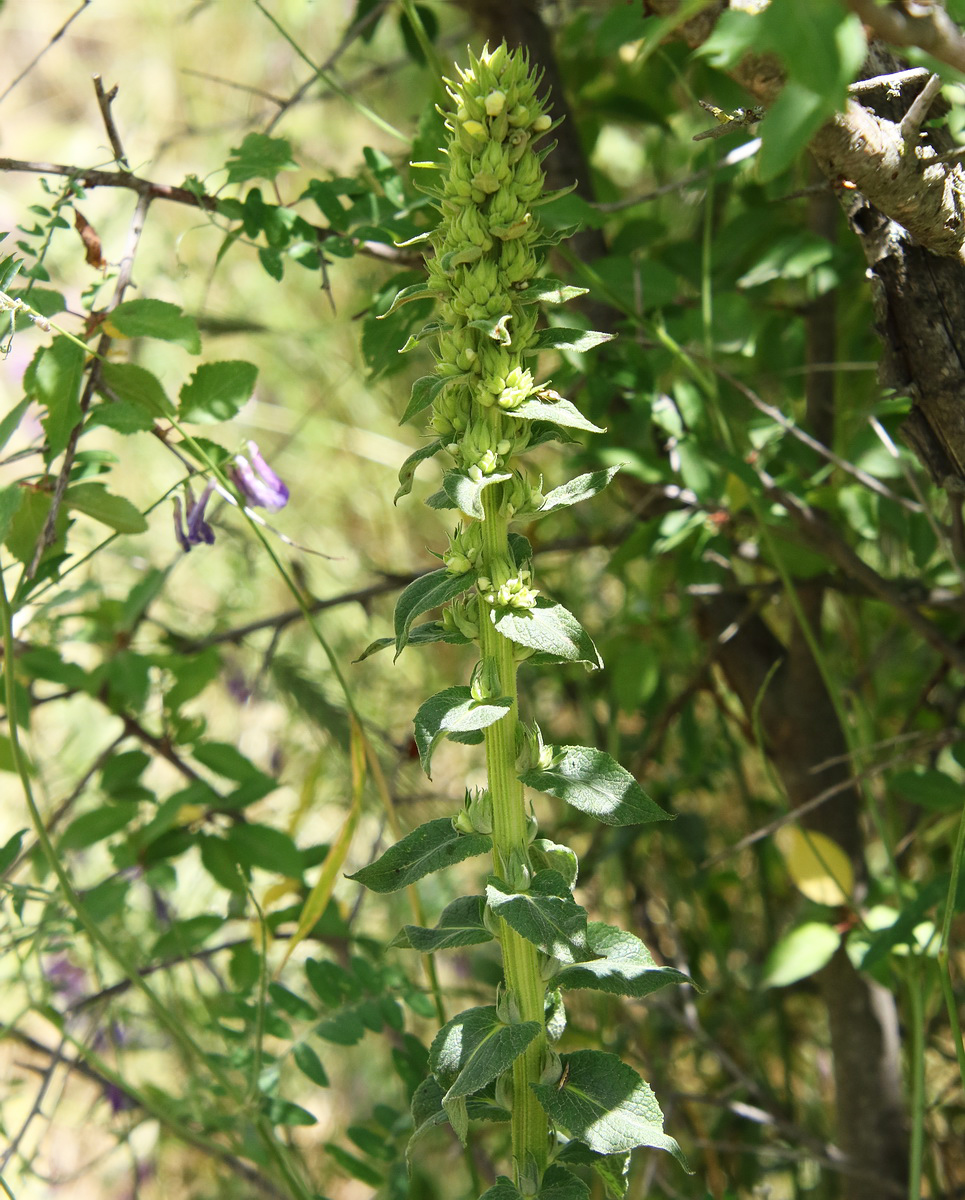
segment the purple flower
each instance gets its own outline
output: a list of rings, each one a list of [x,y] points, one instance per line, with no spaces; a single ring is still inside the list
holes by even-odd
[[[192,546],[203,543],[212,544],[215,539],[214,531],[205,519],[205,506],[213,490],[213,485],[208,482],[197,501],[189,484],[185,484],[185,509],[182,517],[182,504],[178,497],[174,497],[174,524],[176,537],[182,548],[187,553]]]
[[[229,469],[228,474],[248,504],[274,511],[281,509],[289,502],[289,491],[287,487],[269,467],[263,458],[256,443],[248,440],[247,445],[250,462],[242,455],[237,455],[234,460],[234,465]]]
[[[44,971],[52,988],[67,1010],[86,996],[86,973],[84,969],[73,964],[65,954],[61,954],[45,962]]]

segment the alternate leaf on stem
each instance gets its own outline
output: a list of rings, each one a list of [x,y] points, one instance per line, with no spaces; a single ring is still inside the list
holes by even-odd
[[[617,826],[649,823],[672,818],[646,794],[630,773],[605,752],[587,747],[552,747],[553,757],[551,764],[545,768],[533,768],[522,773],[519,778],[524,785],[564,800],[572,806],[595,817],[604,823]]]

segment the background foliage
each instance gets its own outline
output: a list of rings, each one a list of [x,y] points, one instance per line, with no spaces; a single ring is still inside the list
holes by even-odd
[[[423,1138],[405,1175],[410,1096],[423,1078],[436,1012],[488,1001],[498,968],[485,947],[440,959],[442,1001],[413,954],[386,947],[403,924],[431,924],[448,901],[477,887],[471,861],[395,897],[373,897],[345,879],[408,828],[452,813],[482,770],[443,745],[423,779],[410,721],[421,699],[467,673],[461,648],[354,659],[391,629],[393,598],[441,545],[438,515],[418,503],[439,486],[431,463],[396,509],[397,470],[421,440],[398,420],[429,356],[397,353],[432,310],[418,302],[379,322],[398,290],[423,278],[420,256],[399,246],[435,219],[407,164],[436,155],[439,89],[426,49],[449,64],[498,30],[498,7],[265,4],[4,6],[5,287],[64,332],[12,315],[4,367],[0,509],[5,587],[15,609],[4,661],[19,722],[0,737],[4,1182],[13,1196],[477,1196],[491,1181],[501,1133],[477,1136],[467,1156],[442,1132]],[[542,14],[569,114],[557,158],[583,164],[580,190],[542,210],[549,225],[586,230],[552,270],[591,291],[584,324],[620,333],[596,353],[546,356],[554,385],[608,431],[583,447],[538,451],[548,490],[573,471],[624,464],[605,496],[533,526],[543,588],[582,618],[610,669],[528,670],[528,708],[550,742],[598,745],[629,766],[676,822],[646,830],[602,828],[539,798],[540,822],[581,852],[584,906],[643,937],[662,961],[699,982],[638,1002],[587,992],[571,1002],[567,1048],[605,1047],[644,1070],[697,1177],[643,1151],[631,1166],[628,1195],[957,1195],[965,1184],[965,1113],[956,1007],[961,1001],[960,907],[962,653],[960,515],[898,437],[912,400],[876,382],[880,348],[862,248],[805,149],[863,67],[865,32],[843,4],[774,2],[762,14],[728,13],[693,50],[661,5],[562,5]],[[215,493],[207,511],[216,541],[181,550],[171,523],[187,475],[224,467],[254,439],[293,497],[265,530]],[[847,1046],[896,1088],[901,1112],[885,1111],[887,1088],[865,1090],[860,1127],[897,1133],[892,1162],[857,1140],[833,1076]],[[758,130],[737,119],[722,135],[700,100],[729,112],[756,102],[734,78],[746,52],[776,54],[787,81]],[[84,424],[50,546],[28,579],[73,425]],[[848,987],[881,1013],[901,1052],[834,1005]],[[30,785],[62,878],[39,846],[16,771],[20,739]],[[944,131],[961,138],[965,97],[944,65]],[[817,796],[806,835],[786,816]],[[120,91],[99,109],[90,74]],[[169,197],[116,177],[123,173],[180,191]]]

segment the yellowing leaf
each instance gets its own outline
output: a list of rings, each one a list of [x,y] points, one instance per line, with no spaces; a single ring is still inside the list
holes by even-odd
[[[854,885],[853,871],[849,858],[839,845],[825,835],[793,825],[781,827],[774,839],[784,858],[791,878],[803,895],[816,903],[833,906],[849,903]]]

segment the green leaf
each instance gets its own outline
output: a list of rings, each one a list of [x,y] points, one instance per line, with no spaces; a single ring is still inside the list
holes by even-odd
[[[488,1189],[480,1196],[478,1200],[523,1200],[522,1194],[511,1180],[505,1176],[498,1176],[494,1185]]]
[[[499,1019],[495,1005],[466,1010],[450,1021],[437,1033],[430,1047],[429,1058],[431,1070],[442,1085],[448,1087],[443,1103],[468,1096],[484,1087],[512,1065],[542,1030],[541,1022],[534,1021],[506,1024]]]
[[[405,461],[399,471],[399,487],[395,494],[393,503],[396,503],[411,492],[416,471],[419,465],[437,454],[442,448],[443,444],[441,440],[437,440],[420,448],[411,454]]]
[[[555,843],[548,839],[538,838],[531,844],[529,852],[530,860],[536,870],[549,869],[557,871],[564,879],[571,891],[575,886],[578,877],[579,863],[578,856],[570,847]]]
[[[598,345],[614,339],[616,334],[570,328],[550,327],[537,332],[535,342],[530,349],[539,350],[552,349],[585,352]]]
[[[27,395],[8,411],[0,422],[0,452],[4,448],[11,437],[18,427],[32,401],[32,397]]]
[[[517,303],[528,304],[539,302],[551,304],[560,304],[588,293],[588,289],[566,284],[555,278],[547,276],[537,280],[528,287],[514,295],[514,299]]]
[[[627,1193],[629,1167],[632,1155],[628,1152],[612,1155],[599,1155],[592,1151],[582,1143],[577,1141],[571,1141],[560,1151],[556,1161],[560,1163],[572,1163],[591,1167],[602,1181],[606,1192],[607,1200],[624,1200]]]
[[[961,810],[963,797],[961,784],[943,772],[933,768],[926,768],[919,770],[906,770],[893,773],[889,778],[890,789],[916,804],[926,809],[940,812],[952,812]]]
[[[595,425],[582,415],[570,401],[563,398],[554,400],[531,397],[515,408],[511,410],[511,416],[518,419],[549,421],[559,426],[580,429],[590,432],[601,433],[606,430]]]
[[[469,686],[457,686],[438,693],[424,702],[420,707],[414,719],[415,737],[422,765],[427,777],[431,778],[430,768],[432,753],[440,738],[449,734],[481,730],[487,728],[506,715],[513,702],[511,697],[499,698],[482,703],[474,700]]]
[[[491,609],[493,622],[498,632],[513,642],[536,650],[537,654],[525,661],[535,664],[543,664],[567,661],[585,663],[592,669],[600,668],[603,664],[595,645],[574,616],[561,605],[540,596],[534,608],[529,610],[509,609]]]
[[[527,519],[540,519],[552,512],[573,505],[597,495],[606,488],[622,466],[618,465],[610,468],[589,473],[576,477],[545,495],[543,504],[539,510]]]
[[[789,78],[775,102],[768,111],[761,127],[762,146],[758,159],[758,171],[762,181],[769,181],[783,172],[801,153],[813,135],[835,110],[835,104],[806,85]]]
[[[392,314],[403,305],[409,302],[422,299],[429,299],[435,296],[435,292],[430,292],[428,283],[421,282],[406,287],[398,292],[387,310],[379,315],[378,319],[384,319]]]
[[[396,658],[409,640],[409,630],[413,620],[424,612],[443,605],[469,588],[474,580],[471,574],[463,575],[452,574],[444,568],[419,577],[406,587],[397,600],[394,616]]]
[[[604,823],[617,826],[643,824],[672,818],[644,793],[631,774],[608,754],[593,748],[565,746],[552,748],[553,759],[549,767],[529,769],[518,777],[524,785],[564,800],[574,807],[595,817]]]
[[[128,499],[110,494],[102,484],[89,482],[74,485],[68,488],[65,494],[64,503],[67,509],[83,513],[122,534],[134,534],[144,532],[148,526],[143,515]]]
[[[489,910],[503,919],[521,936],[541,950],[565,963],[582,962],[595,957],[587,942],[587,912],[573,899],[565,879],[555,870],[542,870],[533,875],[529,892],[513,892],[508,885],[494,878],[487,887],[486,893]]]
[[[319,1087],[329,1087],[329,1079],[322,1063],[315,1051],[303,1041],[295,1045],[292,1052],[295,1063],[301,1072],[310,1080]]]
[[[47,415],[42,419],[47,441],[47,461],[49,462],[65,449],[72,429],[81,420],[80,393],[84,370],[85,352],[81,346],[63,336],[57,336],[49,345],[39,350],[25,372],[24,385],[26,393],[47,409]]]
[[[466,471],[448,471],[444,473],[442,489],[453,505],[467,516],[484,521],[484,513],[482,505],[482,491],[492,484],[513,478],[509,473],[482,476],[479,480],[473,480]]]
[[[20,853],[23,836],[28,830],[22,829],[11,836],[0,849],[0,874],[4,873],[16,859]]]
[[[590,1200],[590,1190],[585,1182],[561,1165],[555,1163],[548,1167],[543,1177],[536,1200]]]
[[[411,628],[406,644],[415,645],[427,644],[441,641],[456,645],[468,645],[471,641],[457,631],[448,629],[440,622],[430,622]],[[353,663],[358,663],[375,654],[396,644],[395,637],[386,637],[374,640]]]
[[[762,984],[766,987],[783,987],[814,974],[825,966],[835,954],[841,941],[841,934],[830,925],[819,922],[806,922],[783,936],[772,949],[765,963]]]
[[[139,406],[120,400],[109,400],[95,407],[90,414],[87,423],[87,427],[103,426],[125,436],[135,433],[150,431],[154,426],[154,419]]]
[[[424,953],[485,943],[492,940],[492,935],[485,925],[483,918],[486,897],[478,895],[458,897],[441,912],[437,926],[433,928],[406,925],[390,945],[399,948],[408,948]]]
[[[554,986],[564,989],[583,988],[636,998],[640,998],[670,984],[691,982],[687,976],[673,968],[657,965],[643,942],[632,934],[601,922],[590,922],[587,927],[587,940],[590,950],[599,957],[585,963],[564,967],[553,979]]]
[[[104,805],[73,820],[61,836],[57,848],[62,851],[83,849],[108,837],[123,828],[137,817],[137,807],[132,805]]]
[[[452,383],[456,377],[431,375],[422,377],[416,380],[412,387],[408,404],[399,424],[404,424],[432,404],[437,395],[448,385]]]
[[[285,138],[274,138],[261,133],[252,132],[246,135],[240,147],[232,148],[227,164],[228,172],[227,183],[244,182],[253,178],[274,179],[282,170],[297,169],[298,164],[293,160],[290,143]]]
[[[283,831],[266,825],[249,822],[234,824],[227,832],[226,839],[235,852],[239,861],[246,867],[257,867],[294,879],[299,879],[304,869],[304,860],[301,852],[295,845],[290,835]]]
[[[232,419],[251,397],[259,369],[247,361],[236,360],[203,364],[196,369],[191,378],[180,390],[179,416],[181,420],[194,423],[210,423]]]
[[[374,863],[348,877],[376,892],[384,894],[399,890],[431,873],[488,851],[491,846],[491,837],[480,834],[460,834],[453,827],[451,819],[443,817],[423,824],[389,849]]]
[[[554,1124],[598,1153],[607,1155],[645,1146],[667,1150],[689,1171],[686,1161],[675,1140],[663,1132],[663,1115],[650,1087],[634,1070],[615,1055],[593,1050],[583,1050],[562,1057],[566,1077],[563,1086],[531,1084],[541,1105]]]
[[[200,353],[201,345],[197,323],[194,318],[185,314],[177,305],[154,299],[135,299],[123,302],[110,312],[109,321],[120,334],[128,338],[149,337],[173,343],[194,354]]]
[[[0,489],[0,542],[3,542],[6,538],[12,522],[23,501],[23,489],[16,484],[12,484]]]

